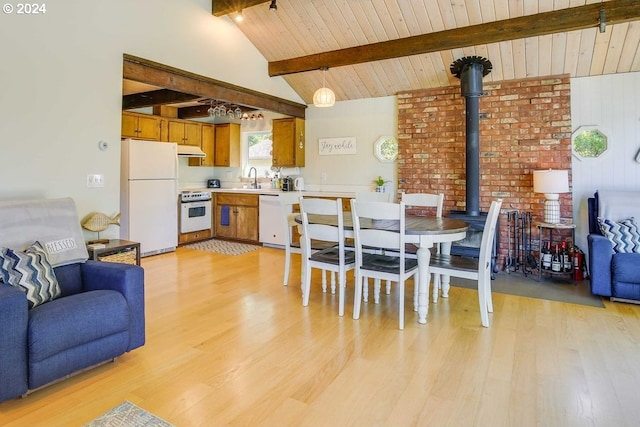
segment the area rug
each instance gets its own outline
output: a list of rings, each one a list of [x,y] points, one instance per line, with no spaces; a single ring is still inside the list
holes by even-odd
[[[84,427],[173,427],[173,425],[161,419],[139,407],[127,401],[125,401],[101,416],[86,424]]]
[[[259,249],[261,246],[249,244],[214,239],[193,243],[183,247],[199,250],[209,251],[229,255],[239,255]]]
[[[601,297],[591,294],[588,280],[574,282],[566,280],[556,280],[542,279],[539,283],[537,280],[537,274],[525,276],[519,272],[513,273],[499,272],[492,282],[492,292],[539,299],[582,305],[601,308],[605,308],[604,304]],[[476,289],[478,283],[468,280],[451,277],[451,286]]]

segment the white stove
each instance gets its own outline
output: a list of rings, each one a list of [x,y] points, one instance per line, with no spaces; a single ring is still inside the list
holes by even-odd
[[[180,233],[186,233],[195,232],[212,228],[212,216],[211,193],[207,191],[183,191],[180,195]]]

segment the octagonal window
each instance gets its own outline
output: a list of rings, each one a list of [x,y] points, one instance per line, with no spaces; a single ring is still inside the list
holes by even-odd
[[[398,143],[395,137],[389,136],[382,136],[375,142],[374,147],[374,153],[377,158],[382,162],[392,162],[396,160],[398,152]]]
[[[574,153],[583,158],[596,158],[602,155],[608,149],[608,138],[601,130],[593,126],[584,126],[577,129],[573,137],[572,148]]]

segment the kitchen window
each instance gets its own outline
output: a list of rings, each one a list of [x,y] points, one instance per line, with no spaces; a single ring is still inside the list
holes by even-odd
[[[260,178],[268,175],[266,174],[271,172],[272,160],[272,131],[263,131],[261,132],[250,132],[246,134],[247,138],[247,169],[255,167]]]

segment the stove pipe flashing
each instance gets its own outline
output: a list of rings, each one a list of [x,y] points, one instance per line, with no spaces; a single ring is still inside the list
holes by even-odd
[[[453,75],[461,80],[461,93],[465,100],[466,134],[466,214],[472,216],[480,215],[479,201],[480,197],[480,172],[479,167],[480,161],[479,138],[479,98],[484,95],[482,78],[491,72],[492,64],[488,59],[476,56],[471,56],[458,59],[451,64],[450,70]]]

